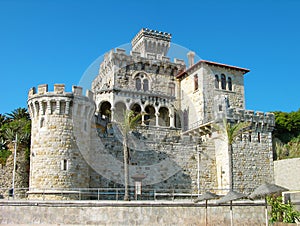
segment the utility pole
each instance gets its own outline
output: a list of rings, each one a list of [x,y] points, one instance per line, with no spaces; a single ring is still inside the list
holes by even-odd
[[[12,192],[11,194],[14,199],[15,189],[15,181],[16,161],[17,147],[18,137],[16,133],[15,140],[13,141],[14,143],[14,160],[13,171],[12,186]]]

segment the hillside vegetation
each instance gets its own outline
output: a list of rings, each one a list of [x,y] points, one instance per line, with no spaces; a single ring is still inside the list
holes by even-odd
[[[274,156],[274,160],[300,157],[300,109],[297,111],[288,113],[279,111],[274,112],[275,116],[275,129],[273,134],[274,138],[273,143]]]
[[[0,163],[2,167],[6,165],[7,160],[12,153],[12,148],[13,150],[15,140],[17,134],[17,143],[19,148],[23,149],[27,152],[27,156],[29,159],[30,137],[31,127],[31,123],[29,115],[26,108],[18,108],[9,113],[3,114],[5,115],[0,114]]]

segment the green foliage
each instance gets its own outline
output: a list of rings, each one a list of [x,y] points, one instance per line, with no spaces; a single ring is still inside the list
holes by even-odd
[[[275,116],[275,121],[274,138],[274,159],[280,159],[293,158],[300,157],[300,108],[298,111],[289,113],[277,111],[278,112],[274,112]]]
[[[6,165],[6,162],[8,158],[12,153],[10,150],[3,149],[1,150],[0,151],[0,163],[2,166]]]
[[[274,136],[280,139],[283,143],[287,143],[293,139],[294,138],[299,136],[300,134],[300,108],[298,111],[289,113],[277,111],[278,112],[274,112],[275,116],[275,125]]]
[[[17,120],[21,119],[30,120],[30,116],[27,110],[28,109],[22,108],[18,108],[14,110],[10,113],[6,113],[8,119],[11,120]]]
[[[268,203],[271,207],[270,217],[269,221],[272,223],[276,222],[295,223],[295,222],[300,220],[300,212],[296,210],[295,209],[293,205],[289,202],[286,204],[282,202],[282,196],[277,196],[279,197],[273,196],[267,196],[267,201]]]
[[[216,124],[213,125],[213,128],[222,133],[223,139],[227,141],[229,145],[232,145],[237,137],[243,133],[244,132],[250,130],[250,126],[251,126],[249,122],[232,123],[227,121],[226,119],[223,120],[223,124],[220,126]]]
[[[29,158],[30,137],[31,131],[31,123],[30,119],[29,114],[25,108],[18,108],[9,113],[4,115],[0,114],[0,163],[5,166],[7,158],[11,155],[11,151],[8,150],[7,144],[12,143],[15,139],[17,133],[18,139],[18,145],[25,147],[25,152],[26,158],[30,159]]]
[[[2,165],[6,165],[7,158],[11,155],[11,151],[7,150],[6,142],[2,137],[0,140],[0,164]]]

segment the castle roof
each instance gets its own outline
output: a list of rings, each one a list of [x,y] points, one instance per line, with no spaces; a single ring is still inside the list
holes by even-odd
[[[184,76],[184,75],[190,71],[191,71],[196,67],[201,64],[207,64],[209,65],[222,67],[231,69],[241,71],[245,74],[251,71],[248,69],[235,66],[219,63],[211,61],[204,60],[200,60],[195,64],[184,71],[181,72],[175,77],[180,78]]]

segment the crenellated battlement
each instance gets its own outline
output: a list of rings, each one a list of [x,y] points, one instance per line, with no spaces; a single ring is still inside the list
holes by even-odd
[[[31,118],[38,116],[45,115],[68,115],[66,116],[78,115],[78,113],[83,116],[83,112],[88,113],[88,118],[95,108],[94,105],[94,97],[93,93],[89,90],[86,91],[86,95],[82,94],[83,90],[82,87],[76,86],[72,86],[72,92],[65,92],[65,84],[55,84],[53,91],[48,91],[48,84],[42,84],[37,87],[37,89],[34,87],[29,90],[28,95],[28,107]]]
[[[266,113],[259,111],[254,112],[253,110],[249,110],[234,108],[228,108],[227,113],[227,119],[230,119],[239,122],[250,122],[256,126],[254,127],[261,127],[261,129],[265,128],[268,130],[272,130],[275,125],[275,116],[273,113],[267,112]]]

